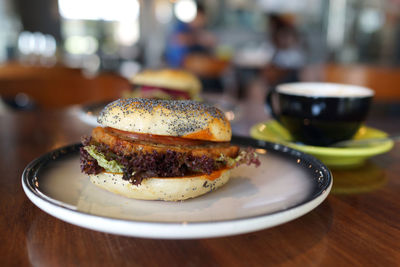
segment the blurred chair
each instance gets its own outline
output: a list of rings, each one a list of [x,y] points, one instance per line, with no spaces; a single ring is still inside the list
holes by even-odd
[[[222,92],[223,90],[222,77],[229,65],[229,61],[219,59],[212,56],[207,55],[203,54],[191,54],[185,57],[183,64],[183,68],[194,74],[200,78],[203,87],[203,91],[210,92]]]
[[[62,66],[47,67],[35,66],[26,66],[15,63],[9,63],[0,67],[0,96],[8,103],[14,102],[14,108],[19,108],[24,109],[24,104],[27,109],[37,108],[44,109],[60,108],[76,104],[83,104],[104,101],[119,98],[124,90],[130,90],[130,83],[125,79],[117,75],[109,73],[103,73],[92,78],[83,75],[80,69],[69,68]]]
[[[183,67],[189,71],[199,76],[204,77],[220,77],[225,70],[229,66],[229,62],[211,56],[200,54],[190,54],[184,59]]]
[[[395,68],[360,65],[342,65],[328,64],[323,67],[322,76],[323,74],[323,80],[327,82],[332,82],[352,84],[368,87],[375,91],[375,99],[387,102],[400,102],[400,68]]]

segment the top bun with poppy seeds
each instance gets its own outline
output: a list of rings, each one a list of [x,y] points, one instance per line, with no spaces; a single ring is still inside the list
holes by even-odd
[[[98,122],[105,127],[110,127],[122,131],[155,135],[179,137],[189,139],[202,140],[218,142],[226,142],[231,140],[232,133],[230,124],[223,112],[216,108],[202,103],[190,100],[164,100],[137,98],[130,98],[116,100],[105,107],[98,118]]]

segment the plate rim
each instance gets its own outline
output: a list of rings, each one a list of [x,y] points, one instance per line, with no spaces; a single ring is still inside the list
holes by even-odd
[[[310,155],[292,148],[276,143],[262,141],[246,137],[234,136],[232,139],[238,142],[247,140],[257,144],[257,147],[272,149],[276,152],[282,154],[292,153],[292,157],[296,156],[314,164],[318,169],[324,173],[325,180],[324,184],[317,193],[313,192],[311,196],[307,198],[303,201],[292,206],[272,212],[239,218],[205,221],[183,222],[184,221],[163,222],[140,220],[122,219],[92,214],[74,209],[69,207],[67,203],[61,204],[56,200],[49,198],[33,186],[34,180],[38,171],[50,161],[75,152],[81,145],[78,143],[65,146],[46,153],[30,162],[24,170],[21,181],[23,189],[28,198],[38,207],[47,213],[61,220],[86,228],[103,232],[135,237],[176,239],[199,238],[214,237],[245,233],[268,228],[293,220],[309,212],[323,202],[331,190],[333,182],[332,173],[321,161]],[[162,228],[164,232],[155,234],[139,232],[132,227],[133,231],[126,231],[128,225],[133,224],[144,228],[149,227]],[[106,225],[111,224],[119,224],[122,228],[105,226],[103,227],[85,223],[85,221],[100,221]],[[196,233],[195,229],[212,226],[221,230],[207,233],[202,232]],[[231,229],[227,232],[224,227],[231,224],[238,225],[238,229]],[[256,223],[262,223],[255,227],[243,227],[244,222],[252,224],[251,222]],[[86,219],[79,221],[69,219],[77,216]],[[66,213],[71,216],[61,216],[60,213]],[[273,222],[268,222],[268,220],[277,217]],[[56,157],[55,153],[62,153]],[[165,229],[170,228],[171,232]],[[126,229],[121,231],[118,229]]]

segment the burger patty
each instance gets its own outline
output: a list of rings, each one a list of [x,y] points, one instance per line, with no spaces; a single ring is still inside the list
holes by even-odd
[[[153,142],[128,139],[114,134],[112,134],[101,127],[96,127],[91,134],[94,141],[105,144],[113,151],[118,154],[129,155],[137,153],[144,153],[142,154],[153,153],[164,154],[168,151],[174,151],[178,153],[189,154],[195,157],[201,157],[205,155],[210,158],[215,159],[219,158],[222,154],[228,157],[235,158],[238,154],[239,150],[239,146],[233,146],[228,143],[224,143],[210,142],[204,145],[191,146],[158,144]]]

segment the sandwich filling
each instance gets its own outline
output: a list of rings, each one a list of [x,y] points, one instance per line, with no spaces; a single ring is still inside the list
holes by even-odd
[[[81,171],[87,174],[97,174],[103,172],[122,173],[124,180],[128,180],[135,185],[139,185],[143,179],[151,177],[167,178],[170,177],[180,177],[205,174],[210,175],[216,171],[228,168],[232,168],[242,164],[255,164],[257,167],[260,163],[253,149],[239,150],[239,147],[231,145],[229,142],[214,142],[208,141],[187,139],[179,137],[159,136],[148,134],[133,133],[121,131],[110,127],[98,127],[93,130],[91,137],[86,137],[82,138],[82,146],[80,150]]]

